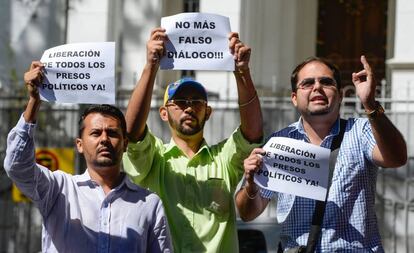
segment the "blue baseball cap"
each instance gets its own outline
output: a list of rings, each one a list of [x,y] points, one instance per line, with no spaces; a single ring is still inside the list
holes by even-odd
[[[179,90],[186,87],[191,87],[195,88],[202,96],[207,102],[207,92],[203,85],[196,81],[192,78],[187,77],[178,80],[175,82],[168,85],[165,92],[164,97],[164,106],[167,102],[167,101],[172,99],[177,92]]]

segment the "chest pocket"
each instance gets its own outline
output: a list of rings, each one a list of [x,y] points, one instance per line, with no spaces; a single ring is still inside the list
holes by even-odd
[[[230,202],[231,198],[228,189],[224,180],[220,178],[210,178],[206,181],[205,188],[205,196],[204,194],[205,203],[204,208],[208,211],[215,215],[220,219],[227,219],[229,214]]]

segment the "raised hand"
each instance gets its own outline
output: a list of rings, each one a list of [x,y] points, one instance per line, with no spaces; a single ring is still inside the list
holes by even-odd
[[[160,60],[165,54],[165,43],[168,39],[168,38],[165,32],[165,29],[159,27],[152,30],[151,33],[149,41],[147,43],[147,63],[151,65],[155,65],[159,64]]]
[[[352,73],[352,80],[354,85],[356,89],[356,93],[359,98],[365,109],[369,111],[375,108],[375,100],[376,84],[372,70],[365,57],[362,54],[361,58],[361,62],[364,69],[356,73]]]
[[[30,66],[28,71],[24,73],[24,81],[27,88],[29,92],[30,97],[38,99],[39,97],[39,92],[38,87],[41,83],[43,78],[43,73],[42,73],[44,66],[40,61],[33,61]]]
[[[260,148],[257,148],[253,149],[250,155],[244,161],[244,175],[247,182],[251,185],[254,183],[254,174],[259,170],[262,165],[262,156],[261,154],[265,153],[264,149]]]
[[[237,70],[246,70],[249,68],[249,64],[251,52],[251,48],[244,44],[240,41],[238,33],[234,32],[231,32],[229,36],[229,45],[230,51],[234,58]]]

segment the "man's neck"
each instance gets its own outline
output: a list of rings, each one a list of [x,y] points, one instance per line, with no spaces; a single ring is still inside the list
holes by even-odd
[[[326,117],[325,119],[323,115],[320,116],[302,117],[302,121],[304,129],[306,133],[309,138],[310,143],[314,144],[319,146],[327,135],[329,135],[329,134],[334,123],[336,122],[337,118],[331,117]]]
[[[122,176],[120,172],[120,168],[101,168],[95,169],[89,166],[88,167],[88,171],[90,176],[92,180],[96,182],[101,186],[104,191],[106,196],[113,188],[114,188],[118,186],[122,181]]]
[[[192,158],[198,151],[200,148],[201,144],[203,140],[203,133],[201,130],[200,132],[192,136],[186,136],[174,134],[172,136],[173,139],[176,144],[188,158]]]

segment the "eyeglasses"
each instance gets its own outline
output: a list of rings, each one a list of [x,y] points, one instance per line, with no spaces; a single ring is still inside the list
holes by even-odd
[[[197,109],[199,109],[201,108],[207,104],[207,101],[202,99],[172,99],[167,101],[166,106],[170,106],[175,105],[181,108],[185,108],[190,107]]]
[[[314,89],[313,88],[317,80],[323,88],[336,88],[336,83],[335,79],[328,77],[320,77],[318,78],[306,78],[301,81],[297,86],[297,88],[306,90],[310,89]]]

